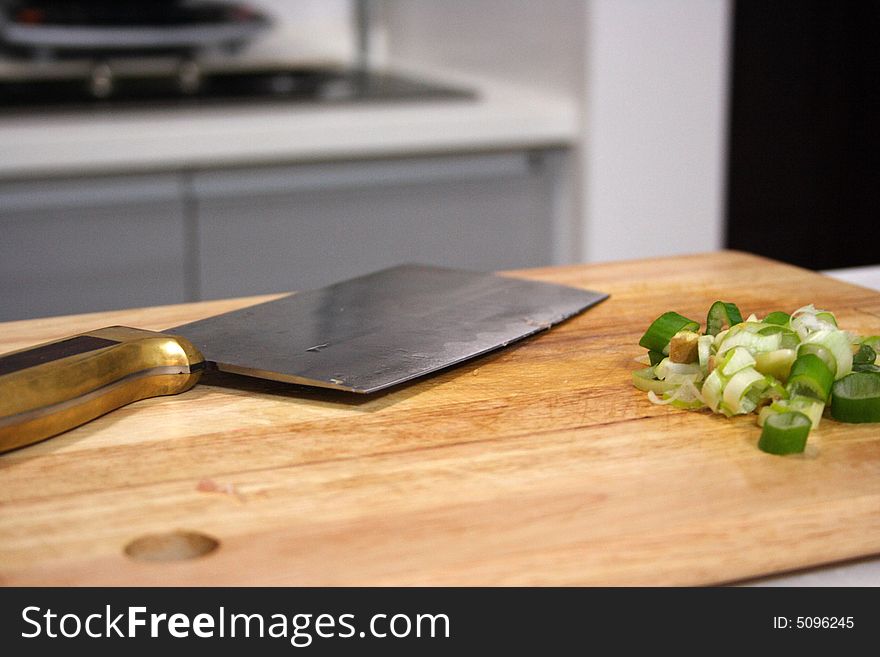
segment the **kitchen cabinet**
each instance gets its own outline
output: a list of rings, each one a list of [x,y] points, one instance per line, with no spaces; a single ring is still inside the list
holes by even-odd
[[[0,321],[66,313],[94,311],[123,307],[179,302],[187,299],[187,252],[191,247],[187,235],[182,180],[176,175],[159,174],[81,179],[43,180],[0,183]]]
[[[415,262],[487,270],[548,264],[552,258],[551,193],[542,163],[524,152],[320,164],[196,173],[192,182],[198,210],[200,292],[204,299],[317,287],[398,263]]]
[[[383,267],[408,261],[484,270],[534,266],[552,263],[556,252],[554,150],[526,150],[211,169],[203,168],[163,173],[0,182],[0,321],[316,287]]]

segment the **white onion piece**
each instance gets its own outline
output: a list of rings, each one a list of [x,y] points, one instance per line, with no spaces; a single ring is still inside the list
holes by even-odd
[[[705,403],[713,412],[717,412],[720,404],[724,387],[724,380],[716,368],[707,377],[702,386],[702,396]]]
[[[714,337],[710,335],[703,335],[698,340],[698,361],[701,371],[705,376],[708,372],[708,361],[711,355],[711,349],[714,341]]]
[[[853,356],[852,351],[852,344],[849,338],[844,332],[835,328],[818,330],[808,335],[804,342],[807,344],[816,344],[821,346],[830,351],[836,362],[835,380],[839,379],[848,374],[852,371]]]
[[[724,387],[723,396],[723,402],[732,413],[739,414],[750,412],[754,407],[745,410],[743,403],[745,397],[751,386],[759,382],[765,382],[765,377],[759,373],[753,368],[746,368],[736,373],[727,383]]]
[[[735,347],[726,354],[724,361],[720,364],[721,374],[726,377],[731,377],[741,370],[747,367],[752,367],[756,364],[756,360],[752,355],[749,350],[744,347]]]
[[[696,402],[704,403],[703,398],[693,382],[686,381],[681,385],[668,397],[661,398],[653,391],[649,391],[648,396],[649,400],[654,404],[663,405],[671,404],[676,401],[688,404],[692,404]]]

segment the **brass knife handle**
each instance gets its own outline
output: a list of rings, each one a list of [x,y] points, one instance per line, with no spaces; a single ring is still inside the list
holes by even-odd
[[[156,396],[175,394],[188,390],[197,382],[204,368],[204,357],[186,338],[120,326],[114,326],[0,355],[0,452],[28,445],[61,433],[134,401]]]

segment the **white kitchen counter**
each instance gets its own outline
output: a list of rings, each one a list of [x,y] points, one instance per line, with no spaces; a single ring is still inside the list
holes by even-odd
[[[755,586],[794,586],[851,587],[867,586],[876,587],[880,586],[880,555],[850,562],[809,569],[793,573],[757,579],[746,584]],[[836,279],[860,285],[880,291],[880,265],[875,266],[830,270],[823,273]]]
[[[45,113],[40,115],[0,118],[0,179],[124,171],[167,170],[267,163],[369,158],[421,154],[488,151],[563,146],[573,143],[578,134],[578,108],[572,99],[485,79],[434,74],[418,78],[476,90],[476,99],[377,102],[341,104],[261,103],[250,106],[157,109],[140,111]]]
[[[880,264],[874,266],[858,267],[832,270],[823,272],[825,274],[839,280],[860,285],[866,287],[880,291]]]

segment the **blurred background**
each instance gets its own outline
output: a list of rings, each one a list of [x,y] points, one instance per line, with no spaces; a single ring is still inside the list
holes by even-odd
[[[880,182],[878,111],[880,2],[750,2],[739,0],[120,0],[1,0],[0,5],[0,320],[312,288],[405,261],[487,270],[676,255],[727,248],[744,249],[817,270],[875,264]]]

